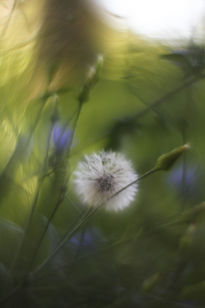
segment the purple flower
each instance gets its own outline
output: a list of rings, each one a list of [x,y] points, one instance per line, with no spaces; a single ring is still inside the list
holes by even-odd
[[[69,128],[63,127],[61,124],[57,123],[53,125],[52,132],[52,139],[55,147],[57,151],[62,152],[66,150],[69,146],[72,138],[72,130]]]
[[[183,195],[189,199],[194,197],[198,194],[199,182],[199,172],[197,172],[197,168],[193,166],[188,166],[184,169],[182,165],[179,165],[179,166],[172,169],[172,170],[167,177],[167,181],[168,185],[175,189],[179,194]]]
[[[83,232],[79,232],[72,237],[71,236],[70,242],[74,247],[78,247],[80,245],[82,249],[86,249],[91,250],[95,249],[97,244],[98,243],[103,241],[103,239],[100,232],[97,228],[89,228]]]
[[[191,183],[192,185],[194,180],[195,182],[195,174],[196,172],[194,168],[192,167],[186,168],[184,171],[182,166],[178,166],[180,167],[173,169],[173,170],[170,174],[170,179],[173,184],[177,186],[180,186],[182,184],[183,176],[183,171],[184,173],[184,185],[187,186],[191,186]]]

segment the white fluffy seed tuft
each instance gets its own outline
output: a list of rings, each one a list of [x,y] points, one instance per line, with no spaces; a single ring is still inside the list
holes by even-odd
[[[102,205],[108,210],[119,211],[129,206],[134,199],[137,192],[137,185],[136,183],[123,190],[118,194],[116,193],[138,178],[134,170],[130,161],[125,158],[121,153],[101,151],[88,156],[86,155],[83,161],[78,163],[77,167],[74,173],[74,185],[76,193],[78,194],[82,202],[93,207],[97,207]]]

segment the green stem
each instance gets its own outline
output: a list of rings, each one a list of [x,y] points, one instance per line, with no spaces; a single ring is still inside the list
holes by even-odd
[[[114,197],[129,187],[135,184],[139,181],[148,176],[158,171],[160,171],[160,169],[158,168],[152,168],[152,169],[148,171],[138,178],[127,185],[112,195],[108,200],[112,199]]]
[[[13,271],[23,250],[23,249],[29,229],[30,228],[32,219],[35,211],[39,196],[41,188],[41,187],[46,176],[47,164],[49,148],[50,144],[51,134],[51,130],[50,128],[49,135],[47,141],[46,152],[43,165],[42,175],[39,177],[36,191],[35,196],[33,202],[31,206],[31,210],[29,216],[27,220],[23,237],[20,245],[18,249],[15,257],[12,263],[11,267],[11,271]],[[33,133],[37,125],[42,111],[44,107],[46,102],[44,102],[39,110],[39,111],[35,120],[34,123],[32,130]]]
[[[137,118],[145,115],[149,110],[154,108],[161,104],[167,100],[171,98],[177,94],[179,92],[191,85],[203,78],[205,78],[205,75],[203,75],[201,74],[194,77],[185,81],[179,86],[167,93],[160,98],[155,101],[148,106],[142,110],[136,113],[133,117],[133,118]]]
[[[31,260],[28,271],[31,269],[34,263],[35,259],[38,254],[40,247],[46,234],[51,222],[53,219],[60,205],[63,201],[64,200],[64,196],[61,196],[61,193],[60,196],[50,216],[45,227],[45,228],[42,233],[38,242],[34,251],[34,253]]]
[[[83,224],[87,222],[88,219],[96,213],[98,209],[103,207],[104,205],[105,204],[101,204],[100,206],[94,208],[90,208],[89,206],[88,210],[83,213],[78,222],[71,231],[68,231],[63,238],[59,244],[55,249],[47,258],[34,272],[34,274],[35,274],[42,270],[58,252],[66,243],[70,238]],[[124,190],[146,177],[160,170],[158,168],[154,168],[148,171],[143,175],[134,181],[130,183],[114,194],[106,201],[108,201],[113,198]]]
[[[15,257],[11,265],[11,271],[13,271],[14,270],[20,256],[23,250],[25,243],[28,232],[31,225],[31,223],[35,210],[36,206],[39,196],[42,183],[42,179],[40,179],[38,183],[37,189],[35,195],[31,208],[31,210],[29,214],[29,216],[26,223],[24,234],[22,240],[18,249]]]
[[[82,214],[79,219],[79,220],[72,230],[66,233],[63,238],[59,244],[55,249],[46,259],[33,273],[35,275],[39,273],[50,261],[59,251],[80,227],[92,216],[96,213],[99,208],[103,207],[104,203],[98,207],[94,208],[94,209],[90,207],[82,213]],[[134,184],[148,176],[160,170],[156,168],[154,168],[148,171],[136,180],[132,182],[123,188],[111,197],[112,198],[130,186]],[[5,297],[1,303],[4,303],[8,301],[10,297],[14,294],[21,288],[22,284],[20,284]]]
[[[93,209],[89,207],[88,209],[84,211],[77,224],[74,226],[72,230],[67,232],[62,239],[59,244],[54,250],[46,259],[33,273],[36,274],[42,270],[58,252],[75,233],[87,220],[88,218],[96,212],[97,208]]]
[[[36,249],[32,258],[29,268],[30,270],[32,267],[39,250],[43,240],[46,234],[50,224],[52,221],[60,205],[63,201],[65,196],[65,192],[63,195],[63,197],[61,193],[60,194],[59,198],[49,218],[45,228],[40,238],[36,247]],[[77,113],[73,127],[73,131],[75,131],[82,107],[82,103],[79,103],[79,107],[78,108]],[[71,137],[70,146],[71,147],[74,136],[74,132]]]
[[[76,129],[79,119],[81,111],[82,111],[83,103],[80,103],[79,101],[79,105],[77,111],[77,112],[73,125],[73,131],[71,135],[71,137],[69,149],[67,153],[67,157],[68,157],[70,153],[70,149],[71,149],[74,137]]]
[[[16,286],[13,290],[0,300],[0,304],[2,308],[3,306],[3,305],[7,303],[10,298],[18,292],[18,290],[20,290],[22,286],[22,284],[20,284]]]

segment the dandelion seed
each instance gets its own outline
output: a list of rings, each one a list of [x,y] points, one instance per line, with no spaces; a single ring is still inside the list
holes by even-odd
[[[89,156],[85,156],[84,161],[78,163],[75,173],[74,174],[75,177],[74,182],[75,189],[81,200],[86,204],[95,207],[103,205],[108,210],[112,210],[116,211],[121,210],[129,206],[134,199],[137,191],[137,185],[136,183],[128,187],[117,194],[121,189],[137,179],[137,175],[134,170],[130,161],[125,158],[122,154],[113,152],[107,152],[101,151],[101,152],[93,154]]]

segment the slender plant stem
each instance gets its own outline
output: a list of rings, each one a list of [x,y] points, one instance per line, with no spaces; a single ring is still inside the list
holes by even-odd
[[[82,225],[86,223],[89,218],[94,215],[97,211],[98,210],[104,206],[104,204],[103,204],[98,207],[92,208],[90,207],[83,212],[78,221],[71,231],[68,231],[64,236],[57,247],[54,250],[46,259],[32,274],[36,275],[37,274],[44,268],[59,251],[76,232]],[[132,182],[113,195],[110,199],[114,197],[121,192],[130,186],[134,184],[148,176],[160,170],[161,169],[155,168],[152,169],[148,171],[136,180]],[[22,283],[19,285],[6,296],[1,303],[4,303],[8,301],[10,297],[18,291],[21,287]]]
[[[65,193],[60,193],[58,200],[50,216],[43,232],[40,237],[33,255],[32,258],[31,262],[29,266],[29,271],[32,267],[39,250],[45,236],[49,227],[49,226],[53,219],[56,213],[59,208],[60,205],[63,201],[65,197]],[[73,133],[71,137],[70,146],[71,147],[74,136],[74,134],[78,121],[83,104],[81,103],[79,103],[79,104],[73,127]]]
[[[23,237],[14,259],[11,266],[11,271],[13,271],[14,270],[20,256],[23,250],[23,249],[27,235],[29,231],[30,225],[31,227],[31,223],[35,210],[36,206],[39,196],[41,187],[43,180],[42,178],[38,180],[37,188],[33,202],[31,208],[31,212],[30,210],[29,216],[27,220]]]
[[[104,204],[102,204],[99,206],[94,208],[90,208],[90,206],[87,211],[84,212],[77,223],[73,228],[71,231],[68,231],[55,249],[47,258],[33,273],[35,274],[42,270],[59,251],[66,243],[70,238],[82,225],[86,223],[89,218],[94,215],[97,211],[98,210],[104,206]],[[108,201],[113,198],[124,190],[133,185],[144,178],[160,170],[161,169],[155,168],[153,168],[134,181],[130,183],[114,194],[106,201]]]
[[[205,76],[203,73],[185,81],[179,86],[168,92],[168,93],[157,99],[153,102],[151,103],[141,110],[137,112],[132,116],[128,118],[130,122],[130,120],[135,120],[142,117],[148,113],[151,110],[155,112],[157,112],[157,108],[156,110],[155,108],[164,103],[169,99],[173,97],[181,91],[200,80],[201,79],[205,78]],[[73,155],[75,155],[80,151],[78,150],[77,152],[73,153]],[[106,135],[102,137],[105,138],[108,136]],[[84,148],[80,149],[83,150],[83,149]]]
[[[82,111],[83,103],[80,103],[79,101],[79,105],[77,111],[77,112],[73,125],[73,131],[71,135],[70,145],[69,147],[69,151],[67,153],[67,157],[68,157],[70,150],[72,146],[73,141],[76,129],[79,119],[81,111]]]
[[[174,89],[164,95],[160,98],[156,100],[148,106],[143,109],[135,114],[133,117],[133,118],[137,118],[143,116],[149,111],[163,103],[174,96],[178,93],[184,89],[200,80],[200,79],[205,78],[205,75],[201,74],[196,76],[195,76],[192,78],[186,80],[180,85]]]
[[[138,178],[127,185],[112,195],[108,200],[112,199],[114,197],[129,187],[135,184],[139,181],[148,176],[158,171],[160,171],[160,169],[156,168],[154,168],[148,171],[144,174]]]
[[[47,168],[47,164],[49,148],[51,136],[51,128],[49,131],[49,135],[47,141],[46,151],[44,160],[42,174],[38,179],[38,181],[35,196],[33,202],[31,206],[31,210],[29,214],[29,216],[27,220],[23,237],[20,245],[18,249],[15,257],[13,261],[11,266],[11,270],[15,270],[15,266],[18,261],[19,257],[21,254],[25,243],[26,237],[29,231],[30,225],[31,227],[31,222],[35,211],[39,196],[41,188],[45,178]],[[44,102],[39,110],[39,111],[33,125],[32,132],[35,130],[37,125],[44,106],[46,102]]]
[[[64,196],[60,196],[50,216],[47,222],[44,230],[43,231],[37,244],[30,263],[28,271],[31,269],[37,256],[41,245],[46,234],[50,224],[54,217],[60,205],[63,201],[64,200]]]
[[[46,102],[44,102],[41,106],[38,112],[36,117],[32,128],[27,139],[25,146],[26,147],[28,146],[31,138],[36,128],[42,112]],[[0,175],[0,177],[6,174],[10,167],[13,163],[14,160],[16,156],[16,154],[18,150],[18,142],[15,148],[13,153],[8,162],[4,168]]]
[[[10,298],[18,292],[18,290],[20,290],[22,286],[22,284],[18,284],[15,288],[10,291],[12,292],[10,292],[4,297],[0,300],[0,304],[2,308],[3,306],[3,305],[7,303]]]
[[[51,135],[51,129],[50,127],[49,134],[47,141],[46,152],[44,160],[43,167],[42,175],[39,177],[36,191],[34,199],[32,204],[30,213],[28,218],[27,221],[24,233],[21,243],[18,249],[15,257],[11,265],[11,270],[12,272],[15,268],[16,264],[22,252],[29,229],[35,210],[39,196],[41,188],[42,185],[44,180],[47,175],[46,170],[47,172],[47,165],[49,149],[50,145]],[[59,206],[59,205],[63,200],[64,199],[59,199],[59,201],[56,206],[43,233],[37,246],[36,252],[35,252],[33,257],[29,268],[31,268],[34,261],[35,257],[37,254],[41,244],[49,226],[49,224],[54,216]],[[39,110],[30,133],[30,139],[37,126],[40,116],[47,101],[47,99],[41,106]],[[22,285],[25,280],[25,278],[23,278],[22,282],[5,297],[3,299],[0,303],[2,304],[6,303],[9,299],[11,297],[20,289]],[[79,111],[78,114],[79,116]]]
[[[89,207],[88,209],[84,211],[84,212],[77,223],[73,228],[70,232],[70,230],[65,234],[63,238],[60,242],[59,244],[54,250],[46,259],[33,273],[34,274],[36,274],[42,270],[59,251],[73,235],[87,220],[88,218],[96,212],[97,208],[93,209]]]

